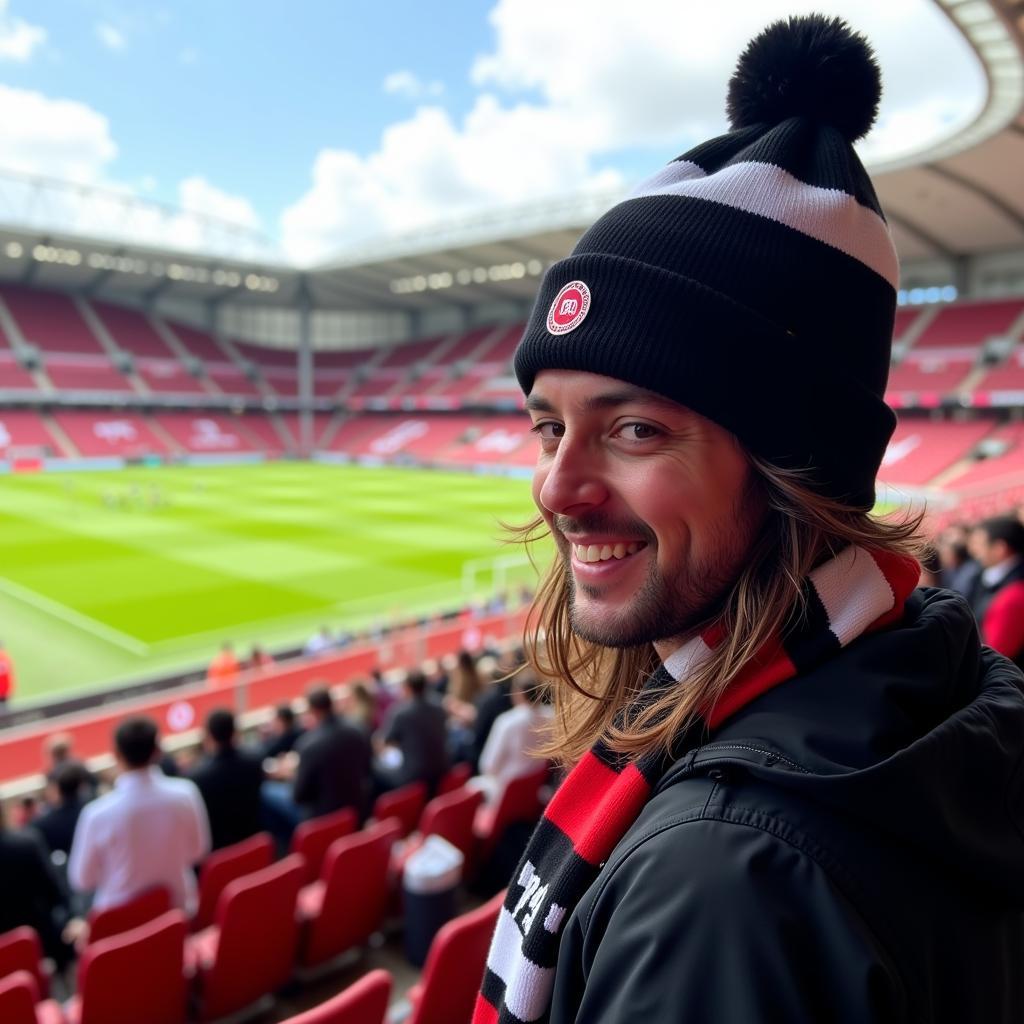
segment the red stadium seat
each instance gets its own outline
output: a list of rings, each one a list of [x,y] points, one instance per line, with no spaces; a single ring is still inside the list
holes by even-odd
[[[31,972],[18,970],[0,978],[0,1020],[5,1024],[66,1024],[62,1010],[57,1002],[49,999],[40,1001],[38,989],[35,978]]]
[[[472,766],[467,762],[461,762],[452,766],[442,778],[437,790],[438,797],[462,788],[472,775]]]
[[[197,972],[201,1022],[216,1020],[264,1002],[291,977],[297,948],[298,930],[296,903],[304,872],[302,858],[292,855],[267,868],[230,883],[223,892],[217,907],[216,924],[188,938],[186,960]]]
[[[480,862],[485,863],[493,852],[506,829],[513,824],[534,822],[539,819],[543,808],[540,792],[548,779],[549,769],[546,762],[543,767],[531,773],[512,780],[507,784],[497,805],[493,808],[482,805],[477,812],[474,828],[479,841]]]
[[[165,887],[157,886],[144,891],[125,903],[90,913],[88,917],[88,929],[87,942],[91,944],[139,927],[168,912],[172,907],[171,895]]]
[[[418,832],[424,837],[434,834],[441,836],[462,852],[465,861],[464,878],[472,861],[475,848],[474,824],[478,809],[483,799],[483,793],[464,788],[433,799],[425,808],[419,824]]]
[[[197,911],[191,922],[191,931],[198,931],[213,924],[220,894],[230,882],[267,867],[274,861],[274,843],[269,833],[260,833],[245,840],[211,853],[201,864],[199,875],[199,902]]]
[[[28,926],[22,926],[0,935],[0,979],[16,971],[26,971],[33,976],[41,998],[45,998],[49,992],[49,978],[44,966],[42,945],[35,930]]]
[[[295,829],[292,839],[290,852],[301,856],[305,861],[304,885],[317,881],[325,854],[332,843],[337,839],[355,832],[358,826],[358,816],[353,808],[342,808],[341,810],[304,821]]]
[[[385,793],[378,797],[373,808],[373,818],[378,821],[393,817],[402,822],[403,836],[407,836],[416,828],[426,800],[426,785],[422,782],[414,782]]]
[[[314,968],[335,959],[347,951],[365,944],[381,925],[390,900],[389,871],[391,850],[396,830],[386,823],[337,840],[329,847],[318,881],[303,888],[299,895],[299,915],[306,924],[299,956],[299,964],[305,968]]]
[[[282,1024],[384,1024],[393,981],[386,970],[377,969],[370,972],[340,993],[319,1006],[286,1020]]]
[[[470,1021],[484,972],[489,945],[505,895],[504,890],[479,908],[454,919],[442,927],[432,942],[420,983],[407,993],[413,1009],[405,1024],[451,1024]]]
[[[183,967],[183,954],[187,928],[184,913],[174,910],[136,929],[90,944],[80,959],[78,994],[65,1006],[68,1024],[184,1024],[187,990]]]

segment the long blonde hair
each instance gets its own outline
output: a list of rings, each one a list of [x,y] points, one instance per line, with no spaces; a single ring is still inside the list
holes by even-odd
[[[922,514],[906,511],[899,519],[878,517],[815,493],[801,472],[784,470],[749,455],[755,481],[764,495],[767,513],[741,573],[727,593],[717,613],[698,628],[718,627],[723,639],[683,687],[673,687],[640,708],[632,700],[660,662],[652,644],[621,648],[603,647],[578,637],[570,626],[570,582],[560,554],[543,574],[523,634],[527,659],[539,676],[552,682],[556,715],[551,741],[542,753],[566,765],[574,764],[602,735],[613,749],[634,756],[659,748],[668,751],[674,738],[710,711],[740,670],[770,637],[779,633],[802,599],[802,582],[811,569],[851,544],[918,557],[924,546],[919,534]],[[509,528],[511,538],[529,546],[549,533],[542,517],[522,526]],[[619,710],[626,707],[625,722],[615,723]]]

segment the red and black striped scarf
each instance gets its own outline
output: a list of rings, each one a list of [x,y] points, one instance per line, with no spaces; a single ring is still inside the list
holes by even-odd
[[[549,804],[512,879],[491,945],[482,988],[474,1010],[473,1024],[524,1024],[547,1020],[562,925],[596,877],[601,865],[634,821],[673,759],[658,753],[631,760],[615,754],[600,740],[567,776]],[[851,546],[810,573],[804,585],[805,610],[794,626],[766,646],[739,674],[706,721],[712,731],[758,695],[826,660],[862,634],[883,628],[901,619],[905,600],[917,584],[920,567],[910,558]],[[707,632],[689,641],[648,681],[638,700],[654,699],[675,681],[685,682],[691,668],[706,657],[716,640]]]

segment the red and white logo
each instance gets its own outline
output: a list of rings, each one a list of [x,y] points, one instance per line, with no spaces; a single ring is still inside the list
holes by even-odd
[[[573,281],[563,286],[558,293],[550,306],[547,318],[547,330],[554,335],[563,335],[573,330],[580,325],[588,313],[591,302],[590,290],[586,284],[581,281]]]

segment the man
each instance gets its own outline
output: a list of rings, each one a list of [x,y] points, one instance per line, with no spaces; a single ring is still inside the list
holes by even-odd
[[[70,959],[73,951],[60,939],[60,933],[69,915],[66,896],[50,863],[44,844],[31,828],[12,832],[6,826],[2,805],[0,805],[0,935],[19,926],[28,925],[35,929],[40,938],[47,956],[54,958],[62,968]]]
[[[315,817],[346,807],[354,807],[363,818],[368,810],[372,757],[369,739],[358,729],[335,714],[332,697],[325,687],[316,687],[307,694],[309,710],[314,726],[297,743],[298,762],[292,792],[294,802],[302,808],[308,817]]]
[[[48,809],[35,818],[32,825],[42,835],[51,853],[69,854],[78,820],[87,798],[86,793],[90,781],[81,762],[69,760],[57,766],[48,780],[47,787]]]
[[[283,703],[275,709],[274,716],[269,725],[268,734],[263,743],[262,756],[266,758],[277,758],[293,750],[303,731],[290,704]]]
[[[213,658],[207,668],[207,682],[209,686],[220,688],[228,687],[236,681],[241,670],[241,667],[234,652],[233,645],[229,642],[225,642],[218,653]]]
[[[4,708],[13,695],[14,689],[14,671],[13,660],[0,641],[0,711]]]
[[[149,718],[137,717],[121,721],[114,733],[114,747],[119,773],[113,790],[85,806],[79,819],[68,864],[68,880],[73,889],[83,892],[94,889],[93,908],[101,909],[122,904],[148,888],[160,885],[169,889],[174,905],[192,913],[195,907],[195,878],[192,868],[210,849],[209,825],[201,796],[192,780],[165,777],[154,762],[159,758],[157,725]]]
[[[400,761],[394,768],[380,770],[381,787],[389,789],[419,781],[426,785],[428,794],[432,795],[449,765],[446,747],[447,731],[447,717],[443,708],[427,696],[427,682],[425,674],[419,670],[412,670],[406,673],[403,683],[404,700],[393,709],[384,728],[381,743],[382,748],[390,747],[400,755]]]
[[[189,773],[204,801],[209,821],[213,850],[247,839],[261,829],[260,793],[264,775],[261,758],[258,754],[237,748],[235,742],[236,729],[234,715],[228,709],[215,709],[207,716],[203,745],[207,756]]]
[[[1024,664],[1024,526],[1013,516],[984,519],[972,532],[969,539],[970,549],[981,568],[971,593],[971,604],[985,642],[1020,666]]]
[[[510,880],[473,1021],[596,1024],[768,1022],[1020,1021],[1024,1011],[1023,954],[1024,695],[1020,670],[980,644],[967,604],[949,591],[917,590],[916,523],[873,519],[874,479],[896,419],[883,402],[896,297],[897,259],[873,189],[851,145],[873,122],[881,85],[869,47],[838,20],[814,16],[771,25],[744,53],[728,91],[732,130],[679,158],[598,220],[567,258],[549,268],[514,362],[540,444],[533,491],[541,517],[523,536],[548,528],[558,551],[531,611],[529,659],[555,686],[555,734],[549,750],[571,766]]]
[[[512,708],[497,717],[484,746],[479,762],[479,774],[471,780],[470,785],[483,791],[489,804],[496,804],[510,781],[533,772],[544,763],[545,758],[538,756],[537,751],[547,742],[551,716],[549,707],[543,702],[544,688],[529,668],[523,668],[517,674],[512,685],[511,698]]]

